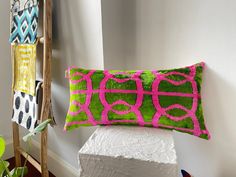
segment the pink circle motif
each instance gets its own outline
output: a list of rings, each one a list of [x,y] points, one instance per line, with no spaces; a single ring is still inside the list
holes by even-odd
[[[130,76],[132,77],[121,79],[115,78],[115,75],[114,75],[110,73],[106,70],[105,72],[104,70],[104,78],[100,84],[100,92],[99,94],[100,100],[104,107],[104,109],[102,113],[102,124],[106,124],[107,125],[112,124],[113,121],[110,121],[108,118],[108,113],[111,111],[119,115],[123,115],[132,112],[137,116],[137,121],[140,126],[144,126],[145,124],[141,113],[139,109],[142,104],[144,94],[143,93],[143,89],[142,82],[140,78],[140,76],[142,73],[142,71],[138,71],[135,73]],[[106,89],[106,83],[111,79],[115,81],[115,82],[122,83],[132,80],[136,82],[137,90],[136,89],[137,95],[136,103],[133,105],[130,104],[123,100],[119,100],[110,104],[107,102],[106,97],[106,93],[113,92],[114,92],[114,89]],[[118,111],[113,109],[113,107],[121,104],[122,104],[130,108],[129,110],[123,111]],[[125,74],[123,73],[115,73],[118,74]],[[131,91],[132,93],[132,90],[128,90]],[[126,92],[128,91],[126,90],[125,90]]]
[[[152,88],[153,95],[152,96],[153,103],[157,111],[154,116],[152,120],[152,123],[154,127],[158,127],[159,120],[161,116],[165,116],[170,119],[174,121],[180,121],[185,119],[189,117],[192,119],[194,127],[193,134],[197,136],[201,136],[201,131],[199,123],[197,119],[196,114],[198,103],[199,94],[198,93],[197,84],[194,78],[196,74],[196,68],[197,67],[193,66],[188,68],[191,70],[189,75],[184,74],[176,71],[167,73],[168,74],[161,74],[155,71],[153,73],[156,77],[156,78],[153,83]],[[183,106],[179,104],[173,104],[166,108],[161,107],[161,105],[158,98],[159,94],[159,86],[162,81],[166,81],[176,86],[182,85],[183,84],[187,82],[190,82],[192,86],[193,91],[192,96],[193,102],[192,107],[190,110]],[[174,109],[178,109],[183,110],[186,114],[182,116],[178,117],[173,116],[167,113],[168,111]],[[187,96],[183,93],[177,93],[169,92],[171,93],[166,92],[165,94],[161,94],[161,95],[168,96],[178,96],[185,97]],[[175,81],[168,78],[167,77],[172,75],[175,75],[184,77],[184,79],[180,81]]]
[[[86,99],[84,104],[82,104],[74,100],[71,104],[72,104],[79,107],[80,108],[79,110],[75,112],[69,111],[69,114],[73,116],[77,115],[82,112],[85,112],[88,117],[88,123],[90,123],[95,126],[96,125],[97,125],[96,121],[95,121],[93,116],[89,108],[89,104],[90,105],[93,92],[91,76],[93,75],[95,71],[93,70],[91,70],[88,74],[84,74],[79,72],[74,73],[71,77],[77,76],[81,76],[81,79],[77,80],[72,80],[70,79],[71,84],[76,84],[83,81],[86,81],[87,85]]]

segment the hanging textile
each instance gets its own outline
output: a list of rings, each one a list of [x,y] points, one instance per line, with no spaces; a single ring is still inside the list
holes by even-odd
[[[22,43],[20,44],[27,43],[32,44],[36,42],[37,36],[38,23],[39,9],[38,5],[31,7],[23,10],[21,11],[16,12],[12,14],[11,19],[11,32],[9,42],[12,43]],[[17,13],[17,15],[13,15],[13,14]]]
[[[42,87],[41,89],[42,82],[40,81],[36,81],[36,86],[35,91],[36,89],[36,95],[34,96],[18,91],[14,91],[13,104],[13,110],[12,117],[12,121],[15,122],[25,128],[32,132],[37,125],[38,125],[38,121],[40,118],[41,105],[42,97]]]
[[[13,16],[17,15],[18,13],[19,12],[34,6],[37,6],[39,2],[37,1],[39,0],[11,0],[11,11]]]
[[[14,76],[13,87],[14,91],[19,91],[34,96],[35,94],[35,90],[36,70],[36,46],[37,44],[22,44],[18,45],[14,45],[13,47],[14,55]]]

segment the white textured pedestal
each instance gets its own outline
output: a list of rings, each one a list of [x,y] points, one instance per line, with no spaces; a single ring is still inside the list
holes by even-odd
[[[173,137],[171,131],[140,127],[112,126],[107,126],[105,127],[99,127],[81,149],[78,155],[79,161],[81,168],[81,177],[178,177],[178,171],[177,160]]]

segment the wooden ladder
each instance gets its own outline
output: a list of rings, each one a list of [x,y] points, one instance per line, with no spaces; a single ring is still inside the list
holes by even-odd
[[[43,37],[40,37],[39,41],[43,46],[43,85],[42,83],[43,91],[42,106],[40,119],[42,123],[43,122],[49,118],[50,109],[51,95],[51,69],[52,47],[52,0],[41,0],[44,2],[39,4],[41,5],[42,3],[43,9]],[[13,141],[15,160],[16,166],[19,167],[21,166],[21,156],[27,158],[29,163],[30,163],[41,173],[42,177],[49,177],[48,166],[47,150],[48,142],[47,143],[48,136],[48,132],[47,128],[40,134],[41,138],[40,159],[40,163],[38,162],[21,148],[20,143],[19,127],[17,123],[12,123],[13,129]],[[12,45],[11,48],[11,57],[13,63],[14,57],[14,53]],[[13,86],[12,88],[12,101],[13,99]],[[14,74],[12,74],[12,79],[14,79]],[[11,73],[14,73],[14,69],[13,67],[13,72]]]

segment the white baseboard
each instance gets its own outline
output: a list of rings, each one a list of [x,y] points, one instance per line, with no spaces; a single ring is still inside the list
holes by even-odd
[[[50,150],[48,150],[48,165],[49,171],[53,173],[56,177],[79,177],[80,171],[74,167],[64,160],[59,156],[57,154]],[[32,139],[31,155],[36,159],[39,161],[40,157],[40,145],[37,141],[33,140]],[[8,159],[14,156],[13,147],[13,142],[11,141],[6,141],[6,151],[3,157],[4,159]]]
[[[79,177],[79,170],[74,167],[64,160],[59,156],[57,154],[50,150],[48,150],[48,167],[51,172],[57,177]],[[37,141],[33,140],[32,141],[32,148],[31,155],[37,159],[38,161],[40,158],[40,153],[39,155],[40,149],[40,145]]]

